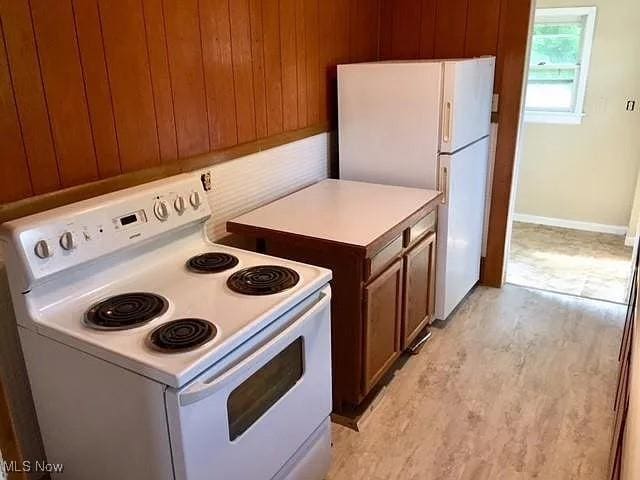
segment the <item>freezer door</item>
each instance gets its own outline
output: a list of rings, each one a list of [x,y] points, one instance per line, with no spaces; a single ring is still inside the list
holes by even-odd
[[[446,202],[439,207],[438,226],[438,241],[436,291],[436,318],[445,320],[453,310],[476,283],[479,277],[484,218],[486,178],[490,144],[489,137],[485,138],[452,155],[442,155],[440,159],[441,167],[440,175]]]
[[[411,187],[436,189],[437,185],[437,170],[442,74],[442,62],[420,62],[402,63],[389,62],[381,63],[338,65],[339,130],[339,164],[340,178],[344,179]]]
[[[484,57],[475,59],[454,61],[447,61],[444,65],[444,80],[442,110],[442,126],[440,148],[441,153],[452,153],[468,145],[489,134],[494,77],[495,57]]]

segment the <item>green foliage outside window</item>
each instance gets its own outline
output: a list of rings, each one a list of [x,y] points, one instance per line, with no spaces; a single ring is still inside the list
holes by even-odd
[[[566,68],[580,63],[582,40],[584,28],[583,23],[539,23],[534,25],[534,32],[531,56],[531,63],[529,80],[535,82],[574,82],[577,73],[575,68]],[[553,65],[558,65],[558,68],[553,68]]]

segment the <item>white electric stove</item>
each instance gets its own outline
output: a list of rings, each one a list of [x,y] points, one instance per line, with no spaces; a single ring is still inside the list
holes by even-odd
[[[2,230],[8,274],[25,359],[48,461],[65,465],[59,478],[71,480],[108,480],[322,479],[330,463],[331,360],[330,345],[330,270],[210,243],[206,237],[204,223],[211,214],[200,179],[194,175],[182,175],[73,204],[4,224]]]

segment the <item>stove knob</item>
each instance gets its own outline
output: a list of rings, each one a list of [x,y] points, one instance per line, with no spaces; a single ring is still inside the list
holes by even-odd
[[[72,233],[72,232],[67,231],[62,234],[59,240],[60,246],[65,250],[69,251],[75,249],[77,245],[76,244],[75,239]]]
[[[182,215],[186,209],[184,197],[180,196],[179,196],[175,199],[174,203],[174,207],[176,211],[179,215]]]
[[[53,253],[52,252],[46,240],[39,240],[36,244],[34,249],[35,255],[42,259],[43,259],[51,257]]]
[[[197,192],[192,192],[190,196],[189,201],[193,208],[197,210],[201,204],[200,194]]]
[[[157,218],[161,221],[165,221],[168,219],[169,215],[169,210],[166,202],[162,201],[159,201],[155,203],[154,208],[154,213]]]

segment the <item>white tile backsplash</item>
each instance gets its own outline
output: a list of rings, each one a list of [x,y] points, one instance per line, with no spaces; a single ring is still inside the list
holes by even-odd
[[[324,133],[233,160],[214,165],[206,170],[211,171],[213,188],[208,197],[212,212],[212,218],[208,224],[208,234],[212,240],[218,240],[226,235],[226,221],[295,191],[329,177],[329,134]]]

